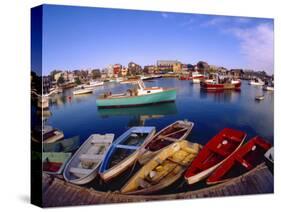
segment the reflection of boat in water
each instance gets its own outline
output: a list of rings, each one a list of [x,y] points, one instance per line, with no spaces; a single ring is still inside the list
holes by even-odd
[[[133,107],[127,108],[108,108],[98,109],[98,111],[99,115],[103,117],[118,116],[128,116],[126,115],[133,116],[157,116],[175,114],[177,113],[177,109],[176,104],[172,102],[173,103],[168,103],[152,105],[148,106]]]
[[[264,100],[265,96],[263,95],[259,95],[255,97],[255,100],[259,101]]]
[[[72,152],[79,148],[80,144],[80,140],[79,136],[74,136],[74,137],[61,140],[57,141],[53,143],[43,143],[43,151],[46,152]]]
[[[97,108],[98,107],[102,108],[109,107],[123,107],[138,106],[152,104],[175,101],[176,97],[176,89],[171,88],[155,87],[145,87],[145,86],[142,80],[138,80],[137,83],[138,86],[131,90],[130,88],[127,92],[119,94],[106,93],[106,94],[100,96],[96,101]]]

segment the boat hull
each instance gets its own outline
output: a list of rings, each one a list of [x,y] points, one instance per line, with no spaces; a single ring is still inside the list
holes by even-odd
[[[190,143],[184,140],[181,140],[166,147],[150,161],[141,168],[128,182],[121,190],[121,193],[130,194],[149,194],[154,193],[171,185],[177,181],[182,175],[186,168],[196,156],[200,149],[200,144]],[[149,185],[143,188],[139,189],[142,181]],[[147,181],[147,177],[151,183],[150,185]]]
[[[128,168],[133,166],[137,161],[137,160],[139,153],[139,149],[140,149],[142,145],[144,145],[152,138],[155,133],[155,128],[153,127],[133,127],[120,136],[108,150],[106,153],[105,157],[99,169],[99,174],[103,181],[107,182],[111,180],[119,175],[128,169]],[[109,168],[109,165],[118,148],[125,149],[127,148],[127,150],[131,149],[129,145],[124,145],[124,143],[131,135],[137,133],[143,133],[147,134],[147,135],[141,146],[134,148],[131,148],[134,152],[119,162],[115,165]]]
[[[197,157],[192,163],[186,172],[185,175],[186,182],[189,184],[193,184],[198,182],[206,178],[225,161],[239,149],[243,143],[247,133],[233,129],[225,128],[218,134],[209,141],[200,152]]]
[[[249,141],[223,163],[217,168],[207,180],[207,184],[211,185],[228,181],[253,169],[257,166],[264,162],[264,155],[271,146],[268,142],[261,138],[257,136]]]
[[[241,82],[237,83],[230,83],[220,84],[216,84],[203,82],[200,84],[202,89],[210,91],[219,90],[237,90],[241,88]]]
[[[144,145],[140,151],[138,159],[138,162],[142,165],[146,163],[160,152],[162,148],[166,147],[171,142],[171,143],[175,141],[169,141],[167,144],[167,141],[164,139],[160,139],[159,141],[159,137],[167,134],[165,133],[172,129],[177,125],[179,124],[183,124],[186,126],[185,127],[178,130],[182,131],[175,137],[172,137],[176,140],[182,140],[186,138],[190,133],[193,128],[194,124],[193,122],[189,122],[183,121],[179,120],[181,121],[177,121],[168,126],[164,128],[155,135],[147,144],[148,145]],[[160,147],[151,149],[151,145],[153,145],[153,143],[157,144],[157,143],[161,145]]]
[[[140,106],[145,105],[161,103],[166,102],[172,102],[176,100],[176,90],[174,89],[168,89],[170,90],[165,90],[161,92],[157,93],[148,94],[139,96],[122,97],[118,98],[113,98],[97,99],[96,103],[97,107],[101,108],[120,107]]]

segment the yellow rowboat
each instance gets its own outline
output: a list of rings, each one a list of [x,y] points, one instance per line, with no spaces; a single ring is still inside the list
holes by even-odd
[[[154,193],[162,189],[171,185],[177,181],[183,174],[186,169],[197,155],[201,149],[201,145],[194,143],[189,142],[185,140],[181,140],[170,145],[166,147],[156,155],[153,159],[148,162],[125,184],[121,190],[121,193],[128,194],[147,194]]]

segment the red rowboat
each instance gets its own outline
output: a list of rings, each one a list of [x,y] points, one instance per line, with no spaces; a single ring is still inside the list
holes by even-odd
[[[187,170],[185,174],[185,178],[188,184],[193,184],[202,180],[206,178],[219,166],[226,160],[235,152],[239,149],[243,142],[246,136],[246,133],[232,129],[226,128],[221,131],[208,142],[203,148]]]
[[[214,184],[224,182],[233,178],[241,175],[252,169],[264,161],[264,154],[272,145],[260,137],[257,136],[253,138],[238,150],[230,157],[215,170],[207,180],[207,184]]]

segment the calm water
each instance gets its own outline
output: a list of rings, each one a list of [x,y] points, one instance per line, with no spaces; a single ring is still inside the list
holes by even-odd
[[[120,135],[132,126],[144,125],[147,126],[155,126],[158,130],[179,119],[187,119],[195,123],[194,128],[187,140],[204,144],[222,129],[228,127],[243,130],[248,134],[248,139],[258,134],[273,143],[273,109],[274,97],[272,92],[263,92],[261,88],[248,85],[245,80],[242,84],[241,92],[233,91],[227,91],[219,93],[208,93],[201,90],[199,84],[193,84],[189,81],[182,81],[172,78],[169,79],[160,79],[144,83],[149,86],[175,87],[178,89],[176,102],[143,107],[139,107],[116,109],[97,109],[95,102],[97,96],[104,92],[110,91],[115,92],[121,92],[125,91],[133,85],[125,85],[114,83],[109,83],[95,89],[94,93],[81,96],[72,96],[71,90],[67,90],[62,94],[57,95],[50,100],[50,110],[52,114],[48,119],[47,123],[63,131],[66,138],[79,135],[82,142],[93,133],[114,133],[116,137]],[[265,99],[259,102],[255,100],[255,96],[265,93]]]

